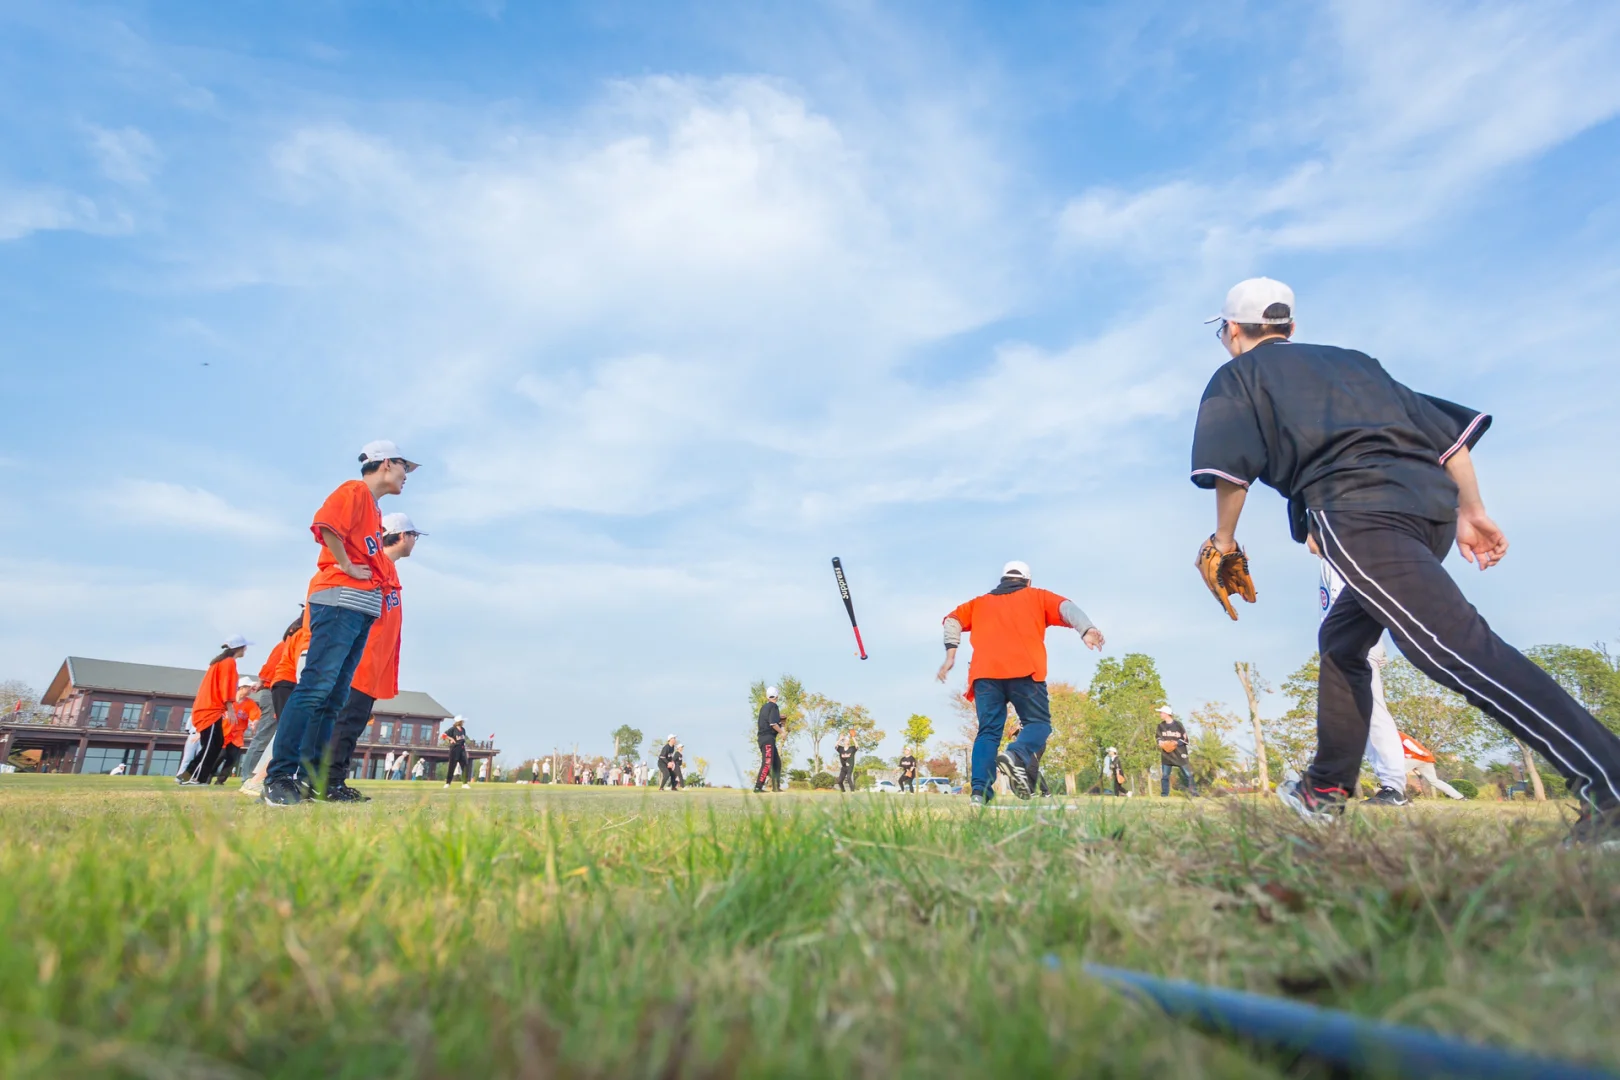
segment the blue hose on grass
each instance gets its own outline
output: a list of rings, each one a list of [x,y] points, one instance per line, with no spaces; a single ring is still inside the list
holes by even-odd
[[[1238,991],[1161,978],[1128,970],[1087,963],[1084,972],[1164,1011],[1169,1016],[1208,1033],[1241,1038],[1273,1050],[1310,1058],[1352,1073],[1399,1080],[1453,1077],[1474,1080],[1620,1080],[1617,1074],[1598,1067],[1548,1059],[1442,1036],[1410,1027],[1362,1019],[1344,1012]],[[1048,955],[1047,967],[1058,968],[1058,958]]]

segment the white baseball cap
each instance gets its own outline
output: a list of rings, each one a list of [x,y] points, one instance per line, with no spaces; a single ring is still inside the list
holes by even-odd
[[[238,688],[255,686],[257,681],[253,676],[247,675],[241,675],[238,680]]]
[[[1271,278],[1257,277],[1240,282],[1229,290],[1220,314],[1205,321],[1211,323],[1222,321],[1247,325],[1286,325],[1294,321],[1295,292],[1288,286]],[[1281,305],[1287,310],[1268,316],[1266,312],[1275,310],[1274,305]]]
[[[1028,580],[1030,579],[1030,569],[1027,563],[1019,560],[1007,562],[1002,572],[1002,576],[1018,576]]]
[[[359,460],[362,465],[377,462],[384,462],[395,459],[404,460],[407,473],[411,472],[418,468],[418,464],[407,459],[394,442],[387,440],[376,440],[366,444],[361,451]]]
[[[243,635],[238,634],[234,634],[225,638],[222,643],[223,647],[233,649],[240,648],[244,648],[254,643],[247,640]]]
[[[1157,713],[1167,716],[1174,716],[1173,711],[1167,704],[1159,706],[1156,710]]]
[[[382,522],[385,535],[400,534],[414,534],[420,536],[428,535],[417,530],[409,516],[403,513],[397,512],[383,515]]]
[[[773,686],[767,688],[766,693],[767,698],[776,698],[778,695],[778,689]]]

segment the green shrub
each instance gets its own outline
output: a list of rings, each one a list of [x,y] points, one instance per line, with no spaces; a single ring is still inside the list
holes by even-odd
[[[811,778],[810,782],[813,789],[820,790],[830,790],[836,786],[836,777],[826,771],[822,771],[814,774]]]
[[[1467,799],[1477,799],[1479,790],[1476,784],[1469,780],[1463,779],[1457,779],[1449,782],[1452,787]]]
[[[808,783],[810,780],[810,774],[808,769],[789,769],[787,775],[790,780],[801,783]]]

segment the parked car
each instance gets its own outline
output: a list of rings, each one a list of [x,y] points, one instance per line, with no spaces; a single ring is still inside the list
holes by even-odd
[[[887,779],[878,779],[873,782],[871,790],[878,793],[899,793],[900,789],[898,785],[895,781]]]
[[[945,794],[952,794],[959,790],[949,779],[941,777],[927,777],[917,780],[919,793]]]

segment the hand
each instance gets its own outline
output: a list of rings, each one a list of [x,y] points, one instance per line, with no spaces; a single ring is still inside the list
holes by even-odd
[[[1306,542],[1307,549],[1312,555],[1320,557],[1321,553],[1320,549],[1313,535],[1308,534]]]
[[[942,683],[946,681],[948,675],[954,666],[957,650],[953,649],[946,650],[945,658],[936,675],[936,680]]]
[[[367,581],[373,577],[373,573],[369,567],[359,566],[350,563],[342,567],[343,572],[349,576],[358,580]]]
[[[1500,562],[1506,555],[1509,545],[1506,536],[1497,524],[1484,512],[1483,508],[1459,511],[1456,540],[1458,550],[1467,561],[1477,564],[1481,572]]]
[[[1105,638],[1097,628],[1093,626],[1084,633],[1083,638],[1084,644],[1089,648],[1095,651],[1100,651],[1106,642]]]
[[[1238,546],[1234,536],[1230,535],[1223,537],[1217,532],[1211,535],[1208,542],[1214,546],[1215,550],[1222,554],[1227,554],[1236,550]],[[1202,573],[1202,567],[1203,543],[1201,542],[1195,553],[1194,567]]]

